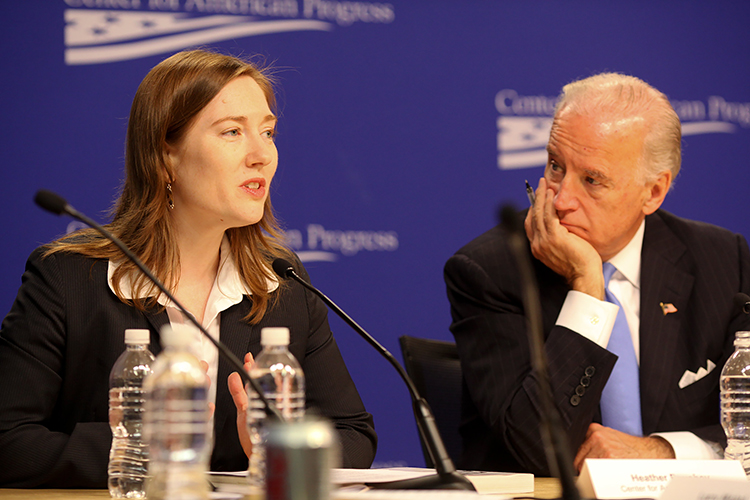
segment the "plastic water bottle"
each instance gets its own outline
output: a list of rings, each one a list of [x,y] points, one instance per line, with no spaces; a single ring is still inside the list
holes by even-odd
[[[735,351],[730,357],[722,370],[720,382],[721,414],[721,422],[727,437],[727,446],[725,452],[725,459],[734,460],[739,460],[742,464],[746,474],[750,473],[750,332],[744,331],[738,331],[734,343]]]
[[[257,357],[254,365],[250,372],[250,377],[256,381],[268,400],[275,405],[287,422],[303,420],[305,409],[305,378],[299,363],[288,350],[289,332],[288,328],[262,328],[261,333],[262,350]],[[265,406],[252,387],[248,386],[249,408],[247,418],[253,450],[249,460],[248,481],[252,487],[262,491],[264,488],[266,472],[266,443],[268,430],[265,424],[266,416]]]
[[[150,372],[155,358],[149,350],[150,332],[146,329],[126,329],[125,334],[126,349],[116,361],[111,371],[109,381],[109,420],[112,432],[112,440],[108,468],[108,488],[112,498],[146,498],[144,483],[147,475],[148,457],[148,449],[142,435],[144,403],[143,381]]]
[[[166,326],[161,329],[161,339],[164,350],[157,358],[153,367],[153,374],[146,379],[144,386],[146,390],[146,406],[145,431],[150,448],[149,477],[146,488],[148,500],[206,500],[208,496],[206,473],[211,449],[209,427],[210,412],[207,399],[208,379],[198,360],[189,350],[195,336],[195,329],[185,325]]]

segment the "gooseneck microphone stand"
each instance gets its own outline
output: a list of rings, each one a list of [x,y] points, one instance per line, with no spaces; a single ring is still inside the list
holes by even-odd
[[[563,500],[580,500],[580,494],[575,484],[572,458],[566,436],[563,430],[559,413],[554,404],[548,371],[542,324],[542,317],[538,286],[527,247],[525,233],[517,211],[512,206],[504,206],[500,212],[501,225],[506,232],[511,250],[518,265],[522,290],[524,308],[527,318],[532,367],[538,381],[539,395],[542,406],[541,416],[542,426],[542,436],[549,466],[552,474],[560,479]]]
[[[118,247],[126,257],[136,265],[159,289],[218,350],[221,355],[228,361],[241,377],[247,383],[254,389],[265,406],[267,414],[283,423],[284,419],[276,407],[267,399],[255,380],[250,377],[237,357],[222,343],[210,335],[206,330],[195,318],[174,296],[166,287],[140,260],[125,244],[110,232],[84,214],[76,210],[61,197],[53,192],[45,190],[39,190],[36,194],[34,202],[42,208],[57,215],[66,214],[92,227]]]
[[[367,484],[372,488],[395,489],[447,489],[475,491],[473,484],[457,471],[446,450],[438,430],[431,410],[427,402],[419,394],[411,379],[392,354],[378,342],[328,297],[297,274],[292,264],[283,259],[276,259],[273,263],[273,269],[281,278],[292,279],[297,282],[320,298],[332,310],[382,355],[394,367],[405,383],[411,396],[415,417],[418,427],[435,466],[438,475],[433,475],[406,480]]]

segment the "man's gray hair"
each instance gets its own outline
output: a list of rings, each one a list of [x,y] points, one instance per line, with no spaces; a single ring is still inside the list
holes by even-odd
[[[641,166],[645,181],[654,182],[663,171],[671,170],[673,182],[678,175],[681,164],[681,127],[679,118],[665,95],[642,80],[631,76],[615,73],[602,73],[565,85],[555,108],[555,117],[565,109],[583,116],[595,117],[607,114],[623,117],[642,116],[645,120],[646,128]]]

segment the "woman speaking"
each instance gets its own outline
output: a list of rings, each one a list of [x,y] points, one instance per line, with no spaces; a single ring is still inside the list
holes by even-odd
[[[284,326],[290,328],[290,349],[300,362],[306,377],[306,404],[331,420],[338,432],[344,467],[370,467],[377,442],[371,415],[366,412],[331,333],[324,304],[301,287],[280,284],[270,267],[277,257],[291,259],[307,280],[307,275],[294,254],[283,246],[282,234],[273,215],[269,193],[279,157],[274,140],[276,121],[273,85],[267,71],[240,59],[205,51],[187,51],[173,55],[153,68],[141,83],[133,101],[127,132],[124,185],[108,228],[142,260],[202,325],[240,358],[260,352],[260,329],[265,326]],[[0,484],[4,487],[106,487],[111,432],[108,423],[108,374],[124,347],[122,334],[126,328],[149,328],[153,352],[160,350],[158,333],[161,325],[183,323],[187,320],[117,248],[91,228],[73,233],[34,251],[28,261],[18,295],[0,330]],[[195,350],[207,364],[215,403],[212,470],[242,470],[248,465],[238,433],[238,413],[227,383],[231,370],[207,339],[195,339]],[[237,398],[236,374],[232,390]]]

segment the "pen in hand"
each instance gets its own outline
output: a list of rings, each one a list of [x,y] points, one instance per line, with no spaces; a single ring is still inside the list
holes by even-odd
[[[527,180],[525,181],[527,197],[532,207],[535,203],[535,195],[533,190]]]

